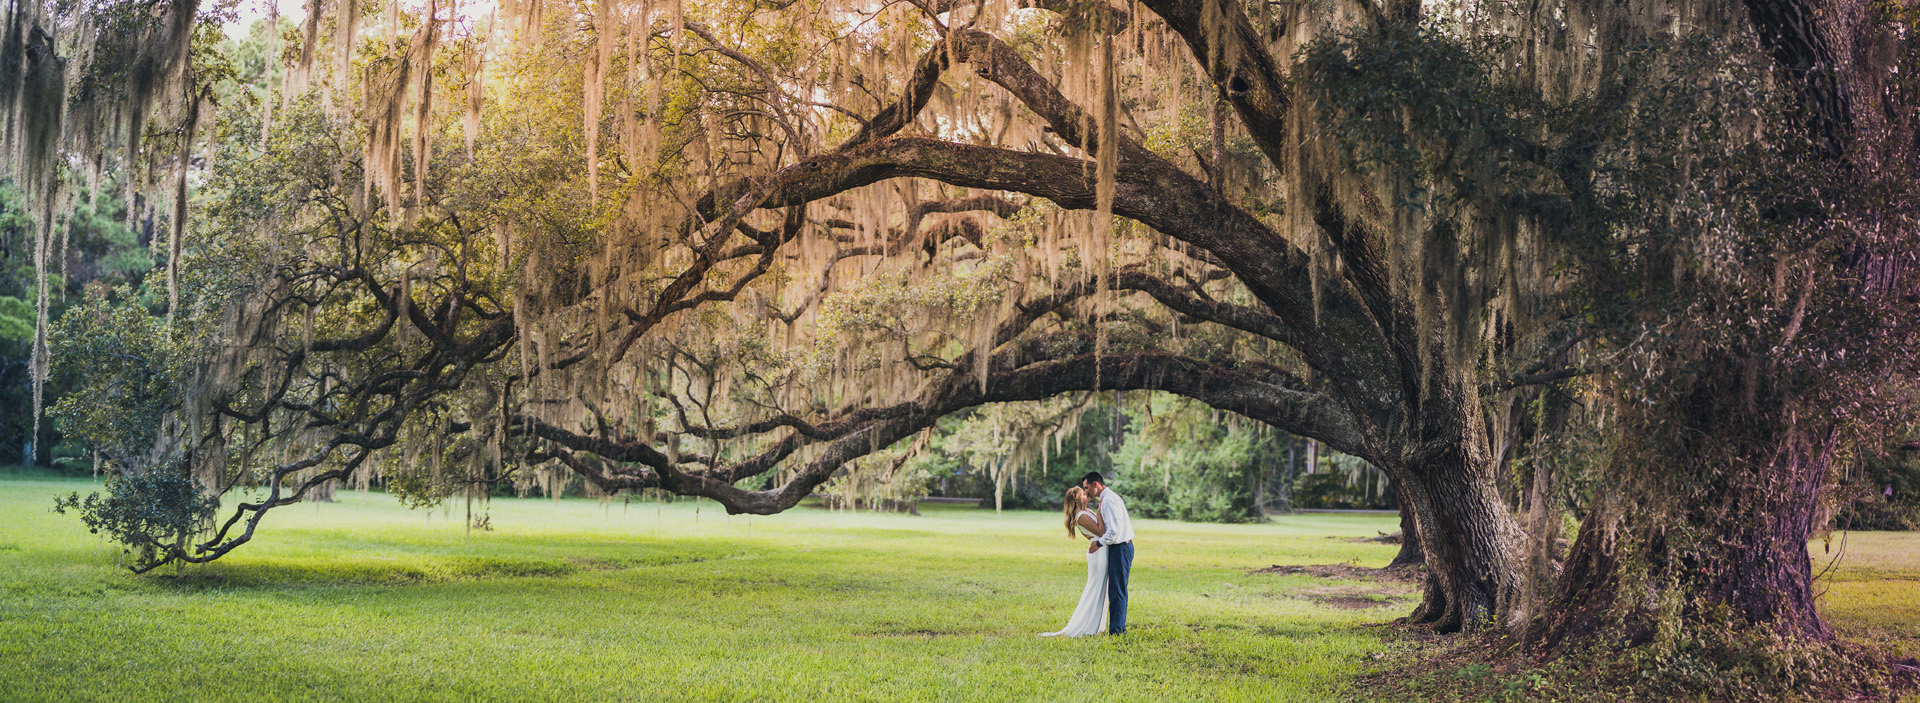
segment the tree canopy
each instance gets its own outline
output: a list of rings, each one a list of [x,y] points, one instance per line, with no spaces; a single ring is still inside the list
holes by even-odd
[[[1170,392],[1328,445],[1385,471],[1427,562],[1428,592],[1412,619],[1446,631],[1504,625],[1550,647],[1618,626],[1642,641],[1662,631],[1643,623],[1719,612],[1822,640],[1805,550],[1839,460],[1910,424],[1916,355],[1914,12],[1896,3],[1497,3],[982,0],[522,1],[491,5],[310,0],[303,20],[266,40],[269,70],[236,65],[205,30],[232,10],[184,1],[13,10],[5,80],[12,175],[36,205],[117,172],[167,223],[165,321],[61,328],[62,364],[146,424],[79,407],[57,409],[119,473],[189,476],[214,495],[258,485],[196,540],[155,541],[134,568],[213,560],[249,541],[265,515],[331,482],[371,480],[422,504],[505,483],[578,475],[604,492],[651,490],[710,498],[738,514],[788,510],[829,480],[897,469],[941,418],[977,406],[1134,389]],[[1559,574],[1556,457],[1572,453],[1602,485]],[[97,351],[136,337],[165,352],[129,359]],[[130,300],[97,291],[98,320]],[[43,271],[54,221],[37,219]]]

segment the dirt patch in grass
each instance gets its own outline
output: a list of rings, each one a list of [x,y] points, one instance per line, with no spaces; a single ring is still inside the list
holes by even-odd
[[[1400,589],[1336,586],[1318,586],[1293,590],[1292,594],[1322,606],[1346,609],[1365,609],[1399,605],[1403,606],[1413,598],[1410,590]]]
[[[1403,540],[1403,534],[1399,530],[1391,533],[1380,532],[1375,536],[1354,538],[1347,541],[1358,543],[1391,544],[1396,545],[1401,544]]]
[[[1311,594],[1304,596],[1309,600],[1320,606],[1355,610],[1376,608],[1395,604],[1387,600],[1373,600],[1360,595],[1350,594]]]
[[[1414,566],[1375,569],[1348,564],[1324,564],[1320,565],[1276,565],[1250,572],[1252,574],[1303,575],[1332,579],[1364,580],[1413,584],[1420,584],[1425,578],[1424,567]]]
[[[882,630],[866,633],[870,637],[901,638],[909,638],[930,639],[946,637],[957,637],[966,635],[971,633],[954,630],[919,628],[912,629]]]
[[[1400,701],[1425,700],[1466,701],[1501,700],[1503,682],[1519,678],[1516,673],[1522,668],[1517,658],[1504,658],[1489,656],[1500,649],[1499,637],[1492,635],[1436,635],[1429,627],[1403,624],[1386,624],[1378,627],[1386,644],[1385,650],[1368,656],[1379,668],[1354,680],[1356,697],[1363,700]]]
[[[1424,571],[1419,567],[1373,569],[1349,564],[1277,566],[1254,570],[1251,574],[1303,575],[1332,580],[1372,582],[1373,585],[1338,585],[1310,586],[1288,590],[1287,596],[1305,599],[1324,607],[1355,610],[1404,605],[1416,596],[1418,586],[1424,578]]]

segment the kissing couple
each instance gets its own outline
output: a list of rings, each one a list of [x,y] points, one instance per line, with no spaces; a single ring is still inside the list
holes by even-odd
[[[1078,604],[1064,629],[1040,635],[1079,637],[1098,634],[1102,629],[1113,635],[1125,634],[1129,577],[1134,551],[1134,535],[1125,504],[1118,494],[1106,486],[1104,478],[1099,472],[1089,472],[1078,485],[1067,489],[1064,501],[1065,527],[1070,537],[1082,536],[1088,539],[1086,582]]]

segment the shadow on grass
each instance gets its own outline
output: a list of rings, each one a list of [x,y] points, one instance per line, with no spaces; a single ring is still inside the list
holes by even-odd
[[[579,572],[581,567],[559,560],[486,557],[465,557],[394,563],[278,562],[215,565],[172,572],[165,567],[153,574],[153,584],[182,591],[296,587],[377,585],[382,586],[408,585],[501,578],[562,577]]]
[[[670,552],[628,556],[559,557],[437,556],[408,555],[339,561],[320,558],[242,563],[216,563],[175,572],[166,566],[150,575],[152,584],[184,592],[211,590],[260,589],[342,586],[402,586],[517,578],[563,578],[586,572],[603,572],[681,566],[737,558],[740,553],[681,553]]]

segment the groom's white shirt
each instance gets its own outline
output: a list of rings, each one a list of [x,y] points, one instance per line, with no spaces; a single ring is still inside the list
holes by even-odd
[[[1134,537],[1130,519],[1124,502],[1114,489],[1109,488],[1102,491],[1100,502],[1101,519],[1105,523],[1106,532],[1096,539],[1102,545],[1111,545],[1133,541]]]

